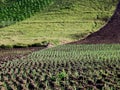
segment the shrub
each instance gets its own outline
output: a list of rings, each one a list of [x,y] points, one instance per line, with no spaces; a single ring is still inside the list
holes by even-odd
[[[14,47],[11,45],[6,45],[2,44],[0,47],[2,49],[10,49]]]
[[[12,48],[27,48],[29,46],[22,44],[17,44],[12,46],[14,47]]]
[[[41,47],[41,43],[35,43],[30,45],[28,46],[30,47]]]
[[[27,46],[29,47],[47,47],[49,43],[46,41],[44,41],[40,43],[36,43],[29,45]]]
[[[67,78],[67,75],[65,71],[62,71],[62,72],[58,74],[58,78],[61,80],[63,80],[66,76]]]
[[[41,42],[41,45],[48,46],[49,42],[48,41],[45,41]]]

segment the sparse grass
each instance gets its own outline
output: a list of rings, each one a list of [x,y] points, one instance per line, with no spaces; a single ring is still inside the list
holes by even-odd
[[[105,0],[107,1],[101,0],[77,0],[56,0],[56,2],[50,7],[46,10],[41,13],[37,13],[33,16],[32,17],[21,22],[19,22],[14,25],[9,26],[4,28],[0,28],[0,44],[12,44],[21,43],[25,44],[38,43],[45,41],[55,44],[60,44],[76,40],[78,40],[97,30],[106,23],[106,20],[109,19],[115,9],[116,3],[117,5],[118,0],[112,1],[114,0]]]

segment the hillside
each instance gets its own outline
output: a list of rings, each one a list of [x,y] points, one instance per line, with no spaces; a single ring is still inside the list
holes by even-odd
[[[77,41],[71,43],[75,43],[80,44],[86,44],[84,43],[89,44],[94,44],[92,43],[96,44],[100,43],[98,44],[103,43],[110,43],[108,44],[113,43],[120,43],[120,0],[119,2],[114,13],[110,19],[107,23],[106,25],[101,28],[99,28],[101,29],[89,35],[84,39]]]
[[[0,90],[120,90],[120,44],[114,43],[119,41],[120,43],[120,0],[0,0]],[[109,43],[111,44],[105,44],[104,42]],[[62,43],[64,45],[58,45]]]
[[[0,3],[0,27],[3,27],[8,26],[12,24],[13,24],[18,21],[25,20],[25,19],[30,17],[36,13],[37,12],[39,12],[43,10],[51,4],[52,4],[54,0],[1,0]]]
[[[72,41],[78,40],[83,38],[89,34],[96,31],[102,26],[107,23],[108,19],[111,17],[114,11],[117,4],[118,0],[105,0],[107,1],[101,0],[64,0],[58,1],[60,0],[55,0],[53,4],[49,6],[43,11],[35,13],[34,15],[27,19],[16,23],[16,24],[7,27],[1,28],[0,29],[0,44],[16,44],[18,43],[27,44],[39,42],[46,41],[50,42],[54,44],[59,44],[66,43]],[[36,0],[32,0],[34,1]]]

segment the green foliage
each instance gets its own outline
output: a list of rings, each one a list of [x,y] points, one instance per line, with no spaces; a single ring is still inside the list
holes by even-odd
[[[40,42],[42,43],[35,43],[27,46],[32,47],[47,47],[49,43],[50,42],[44,41]]]
[[[104,13],[102,12],[98,14],[97,17],[98,20],[103,20],[101,21],[107,22],[110,18],[110,13]]]
[[[67,76],[67,73],[63,70],[64,71],[60,72],[56,75],[51,76],[50,79],[50,80],[55,81],[59,80],[58,81],[64,80]]]
[[[50,43],[47,41],[43,41],[42,40],[41,45],[46,46]]]
[[[49,43],[45,41],[44,41],[40,43],[27,44],[29,45],[25,44],[19,43],[12,45],[3,45],[5,44],[0,45],[0,48],[3,49],[7,49],[18,48],[22,48],[35,47],[47,47]]]
[[[0,6],[0,27],[4,27],[14,23],[18,21],[24,20],[24,19],[28,18],[33,15],[37,12],[39,12],[45,8],[49,6],[48,5],[52,3],[54,0],[20,0],[14,1],[14,0],[12,1],[6,0],[4,1],[3,1],[2,0],[1,5],[2,3],[3,2],[4,5],[5,6]]]
[[[58,75],[58,79],[62,80],[63,79],[67,77],[67,74],[64,70],[62,73],[61,71]]]
[[[53,5],[54,9],[72,9],[76,8],[74,4],[74,2],[79,3],[77,4],[81,3],[80,5],[86,6],[88,8],[90,5],[92,9],[96,11],[107,11],[111,10],[113,5],[116,5],[116,2],[118,2],[118,0],[109,0],[103,1],[105,0],[100,1],[96,0],[90,1],[84,1],[83,3],[83,0],[77,1],[79,0],[59,0],[61,1],[57,0],[12,0],[14,1],[8,0],[3,0],[1,1],[0,12],[0,27],[4,27],[12,24],[18,21],[19,21],[23,20],[32,16],[37,12],[39,12],[44,9],[47,8],[49,8],[49,5],[54,2],[55,4]],[[89,9],[88,10],[89,12]]]
[[[5,49],[10,49],[14,47],[11,45],[5,45],[3,43],[0,47],[0,48]]]

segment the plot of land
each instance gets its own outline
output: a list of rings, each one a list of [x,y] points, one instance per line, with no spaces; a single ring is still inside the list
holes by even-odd
[[[79,90],[83,89],[92,90],[90,89],[99,90],[107,90],[105,89],[114,90],[112,89],[119,90],[120,88],[120,54],[120,48],[119,44],[114,45],[114,44],[110,45],[106,45],[102,44],[104,45],[68,45],[58,46],[53,48],[41,50],[41,51],[34,52],[26,57],[27,58],[22,58],[17,60],[4,62],[0,64],[0,87],[1,89],[5,88],[15,90],[15,89],[20,90],[24,89],[25,90],[29,89],[30,90],[34,90],[38,89],[45,90],[45,89],[50,90],[59,90],[57,89],[64,90]]]
[[[96,31],[106,23],[112,15],[115,9],[116,5],[118,1],[108,0],[105,1],[105,0],[81,0],[55,0],[54,4],[53,4],[47,8],[42,12],[35,13],[34,16],[29,17],[31,18],[26,19],[21,22],[17,22],[16,24],[3,28],[0,28],[0,44],[15,44],[19,43],[26,44],[36,43],[44,41],[47,41],[54,44],[61,44],[77,40],[79,40],[85,37],[89,34]],[[21,12],[20,16],[22,14]]]

